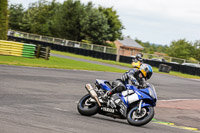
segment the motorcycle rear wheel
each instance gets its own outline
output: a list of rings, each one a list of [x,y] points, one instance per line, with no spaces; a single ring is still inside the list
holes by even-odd
[[[152,107],[146,107],[142,108],[140,113],[136,112],[139,110],[136,108],[132,108],[129,112],[127,116],[127,120],[129,124],[136,126],[141,126],[146,124],[151,121],[154,116],[154,108]]]
[[[90,97],[91,97],[90,94],[86,94],[86,95],[82,97],[77,105],[78,112],[82,115],[86,116],[90,116],[95,115],[98,111],[98,104],[96,103],[89,103],[87,102]]]

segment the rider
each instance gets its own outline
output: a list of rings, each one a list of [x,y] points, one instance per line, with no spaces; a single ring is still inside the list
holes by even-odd
[[[143,58],[142,60],[143,55],[144,54],[140,53],[138,54],[134,57],[133,57],[132,61],[133,61],[131,64],[133,68],[135,68],[139,69],[142,64],[143,60]]]
[[[126,90],[125,84],[130,83],[131,83],[136,86],[138,86],[138,88],[145,88],[146,86],[145,81],[149,79],[152,75],[153,71],[151,66],[147,64],[141,64],[139,69],[135,68],[133,68],[127,72],[126,72],[122,75],[121,79],[118,79],[112,83],[112,87],[113,89],[107,92],[105,96],[110,96],[115,93],[119,93],[123,91],[124,90]]]
[[[132,65],[133,68],[135,68],[139,69],[141,64],[142,64],[143,58],[142,60],[143,55],[144,54],[140,53],[138,54],[134,57],[133,57],[132,61],[133,61],[131,65]]]

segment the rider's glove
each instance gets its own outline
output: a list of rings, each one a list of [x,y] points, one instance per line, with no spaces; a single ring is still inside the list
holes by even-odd
[[[139,84],[135,77],[134,76],[130,76],[130,81],[131,79],[132,84],[138,86]]]
[[[121,78],[122,81],[126,81],[128,78],[128,73],[127,72],[123,74]]]
[[[146,88],[149,86],[145,83],[143,83],[143,87]]]
[[[149,86],[145,83],[143,83],[143,84],[138,86],[138,88],[147,88]]]
[[[135,80],[134,85],[139,86],[139,83],[136,81]]]

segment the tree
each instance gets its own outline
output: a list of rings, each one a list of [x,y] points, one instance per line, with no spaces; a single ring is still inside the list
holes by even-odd
[[[51,35],[50,29],[52,18],[55,12],[59,5],[59,4],[55,2],[55,0],[52,1],[51,3],[46,1],[47,0],[39,0],[38,2],[32,3],[30,5],[28,9],[26,10],[22,19],[21,27],[22,31],[28,32],[35,33],[43,35]]]
[[[140,40],[136,38],[135,41],[144,47],[143,51],[141,52],[147,53],[154,54],[154,52],[164,53],[168,54],[167,53],[168,46],[166,45],[162,46],[164,45],[160,45],[152,44],[148,42],[143,42]]]
[[[72,40],[79,41],[83,39],[80,34],[81,30],[80,20],[81,22],[84,18],[84,6],[79,2],[81,1],[66,0],[68,1],[64,1],[63,5],[60,8],[55,14],[53,20],[53,25],[52,29],[54,33],[55,36],[62,38],[64,38]]]
[[[192,43],[189,42],[184,39],[181,39],[177,41],[172,41],[170,46],[168,50],[169,57],[170,56],[179,58],[188,59],[193,56],[194,52],[194,46],[193,48]]]
[[[122,39],[122,31],[124,28],[124,26],[123,26],[121,21],[119,20],[119,16],[118,16],[116,11],[112,8],[114,7],[106,8],[105,8],[101,6],[98,8],[100,12],[102,12],[107,19],[107,20],[109,27],[107,32],[108,32],[107,34],[109,35],[109,39],[107,40],[112,41],[114,41],[118,39]]]
[[[193,45],[195,50],[193,57],[197,60],[200,61],[200,40],[196,40],[198,41],[195,41]]]
[[[23,4],[11,4],[9,7],[9,28],[13,30],[21,30],[20,27],[20,23],[22,23],[23,13],[24,15],[24,9],[22,5]]]
[[[81,21],[81,33],[85,40],[91,41],[92,43],[99,44],[101,45],[106,43],[107,39],[108,41],[110,37],[108,31],[109,26],[107,22],[107,19],[102,12],[101,12],[97,9],[93,8],[93,6],[91,2],[86,6],[85,11],[86,14],[85,17],[83,21]]]
[[[71,40],[79,41],[86,40],[96,44],[104,44],[109,38],[108,30],[109,26],[108,27],[107,19],[102,12],[101,13],[98,9],[94,8],[92,2],[90,2],[86,5],[80,4],[82,3],[78,0],[69,0],[65,1],[60,9],[55,15],[53,21],[53,29],[56,36],[61,38],[65,38]]]
[[[6,0],[0,0],[0,39],[6,40],[7,38],[8,24],[8,1]]]

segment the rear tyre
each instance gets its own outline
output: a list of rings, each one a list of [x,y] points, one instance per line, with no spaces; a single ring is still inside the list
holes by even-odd
[[[98,111],[98,104],[96,103],[92,103],[88,102],[88,100],[91,96],[88,94],[87,94],[81,98],[77,106],[78,112],[82,115],[86,116],[90,116],[95,115]]]
[[[141,126],[146,124],[151,121],[154,116],[154,108],[152,107],[146,107],[142,108],[140,113],[138,113],[138,109],[136,108],[132,108],[129,112],[127,116],[127,120],[129,124],[136,126]]]

